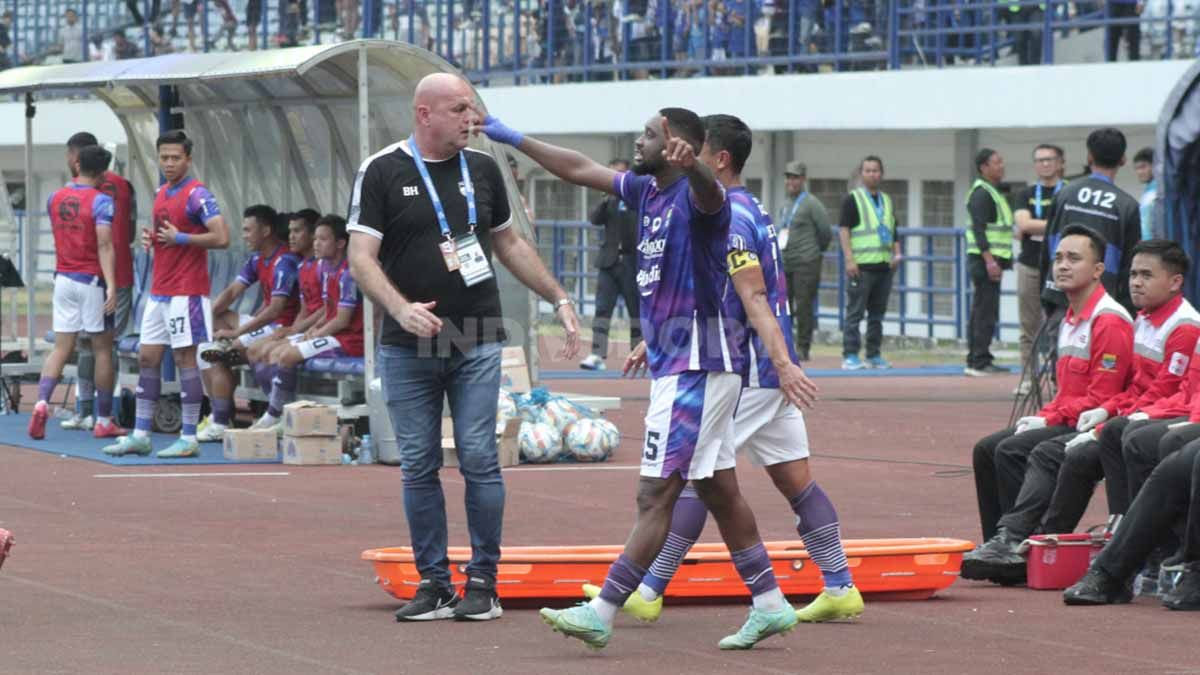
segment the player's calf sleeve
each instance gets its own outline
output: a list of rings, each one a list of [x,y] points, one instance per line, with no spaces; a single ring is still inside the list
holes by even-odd
[[[219,425],[226,426],[230,425],[233,408],[233,402],[229,399],[210,399],[212,410],[212,423]]]
[[[277,418],[282,416],[282,407],[294,400],[297,380],[297,371],[295,367],[278,366],[275,374],[267,413]]]
[[[182,423],[181,436],[194,436],[196,432],[196,427],[199,421],[201,406],[204,392],[199,368],[180,368],[180,381],[182,416]]]
[[[258,363],[254,365],[254,374],[256,382],[264,394],[270,395],[272,388],[272,383],[275,373],[275,367],[268,363]]]
[[[102,389],[96,392],[95,407],[96,415],[101,418],[110,418],[112,414],[113,391]]]
[[[160,397],[162,384],[160,368],[152,368],[142,367],[139,371],[139,377],[136,395],[136,413],[135,430],[146,434],[151,431],[155,405]]]
[[[624,605],[629,596],[636,588],[647,571],[622,553],[611,566],[598,598],[618,608]]]
[[[683,490],[674,507],[669,531],[663,547],[652,563],[642,582],[657,595],[662,595],[685,557],[702,533],[707,517],[707,509],[693,488],[689,483]]]
[[[731,559],[740,576],[758,605],[757,599],[763,596],[777,596],[782,599],[769,557],[764,545],[761,541],[751,547],[738,551],[731,552]]]
[[[835,588],[852,584],[852,579],[840,537],[840,526],[835,508],[828,497],[816,482],[811,482],[805,490],[789,501],[796,516],[797,530],[811,558],[821,571],[827,587]]]

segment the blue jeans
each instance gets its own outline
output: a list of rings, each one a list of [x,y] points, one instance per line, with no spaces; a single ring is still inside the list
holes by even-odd
[[[491,342],[445,358],[419,355],[416,349],[383,345],[377,355],[383,390],[399,449],[402,469],[404,505],[417,567],[422,578],[430,578],[441,587],[450,588],[446,503],[439,478],[442,460],[440,423],[444,396],[448,398],[461,474],[466,482],[465,501],[472,556],[466,572],[494,580],[499,559],[505,494],[497,453],[495,429],[501,370],[501,344]]]

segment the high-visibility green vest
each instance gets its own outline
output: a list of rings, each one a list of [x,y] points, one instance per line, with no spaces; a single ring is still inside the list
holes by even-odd
[[[892,244],[883,242],[879,233],[880,220],[871,197],[866,188],[858,188],[851,193],[855,200],[859,219],[858,226],[851,229],[851,245],[854,261],[857,265],[884,263],[890,262],[892,255]],[[889,196],[880,192],[883,208],[883,223],[891,233],[891,243],[896,239],[896,225],[892,202]]]
[[[986,224],[986,236],[990,252],[994,257],[1007,260],[1012,258],[1013,230],[1013,216],[1007,200],[987,181],[980,179],[976,179],[967,195],[967,202],[968,206],[975,190],[981,188],[985,189],[994,201],[998,221]],[[967,254],[981,255],[981,253],[975,241],[973,228],[968,225],[966,232],[967,246]],[[971,217],[968,211],[968,224]]]

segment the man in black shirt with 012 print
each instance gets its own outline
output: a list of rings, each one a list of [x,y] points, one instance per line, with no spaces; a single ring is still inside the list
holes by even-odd
[[[360,168],[354,184],[349,218],[351,271],[360,288],[386,311],[377,365],[403,468],[403,500],[420,581],[414,598],[395,614],[400,622],[443,619],[490,620],[503,614],[495,589],[505,497],[494,432],[500,386],[503,331],[499,293],[491,263],[493,253],[519,281],[553,305],[567,337],[561,358],[574,358],[578,350],[578,321],[572,302],[543,264],[535,248],[516,232],[500,169],[490,155],[466,148],[472,129],[482,121],[471,86],[459,76],[439,72],[421,79],[414,93],[413,136],[368,158]],[[438,475],[442,465],[440,422],[444,398],[449,402],[460,469],[464,479],[467,522],[473,551],[461,600],[451,584],[445,499]]]
[[[1128,280],[1133,248],[1141,239],[1139,201],[1113,184],[1119,169],[1125,162],[1126,140],[1122,132],[1114,128],[1103,128],[1092,132],[1087,139],[1088,163],[1092,170],[1091,175],[1072,182],[1059,191],[1052,202],[1047,219],[1044,252],[1041,260],[1042,300],[1049,316],[1064,312],[1067,305],[1065,295],[1055,287],[1050,270],[1062,230],[1069,225],[1084,225],[1099,233],[1106,241],[1104,260],[1105,267],[1101,280],[1107,292],[1132,313],[1136,312],[1130,296]]]

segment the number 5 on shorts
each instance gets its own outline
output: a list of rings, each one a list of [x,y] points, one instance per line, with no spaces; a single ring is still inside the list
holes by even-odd
[[[656,461],[659,450],[658,444],[661,436],[658,431],[648,430],[645,443],[645,449],[643,455],[644,459],[651,462]]]

